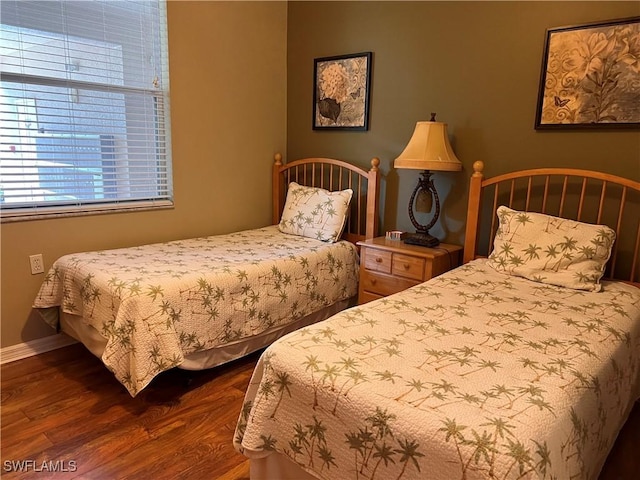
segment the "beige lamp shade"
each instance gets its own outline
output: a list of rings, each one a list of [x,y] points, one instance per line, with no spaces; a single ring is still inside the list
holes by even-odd
[[[456,156],[449,142],[447,134],[447,123],[432,121],[422,121],[417,123],[413,135],[404,150],[394,162],[394,168],[401,168],[435,171],[461,171],[462,165]]]

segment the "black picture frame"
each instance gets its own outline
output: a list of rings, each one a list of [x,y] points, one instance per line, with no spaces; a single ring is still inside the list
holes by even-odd
[[[626,18],[565,27],[551,28],[546,31],[534,129],[601,128],[640,128],[640,67],[632,50],[640,44],[640,17]]]
[[[314,59],[313,112],[312,126],[314,130],[354,130],[366,131],[369,127],[369,107],[371,91],[371,74],[372,52],[361,52],[352,54],[318,58]]]

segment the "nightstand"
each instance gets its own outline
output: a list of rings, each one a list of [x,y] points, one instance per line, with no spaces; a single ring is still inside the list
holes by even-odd
[[[435,247],[431,248],[406,244],[399,240],[389,240],[384,237],[378,237],[356,243],[360,246],[360,269],[358,303],[362,304],[403,290],[432,278],[460,265],[462,260],[462,246],[446,244],[441,244]]]

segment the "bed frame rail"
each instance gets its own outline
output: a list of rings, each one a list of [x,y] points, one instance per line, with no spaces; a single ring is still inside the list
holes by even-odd
[[[517,210],[537,212],[594,224],[604,224],[616,231],[616,239],[604,278],[640,282],[639,252],[640,248],[640,182],[596,171],[561,168],[543,168],[518,171],[486,179],[483,174],[484,164],[480,160],[473,164],[474,171],[470,180],[469,199],[464,250],[464,262],[489,255],[493,247],[493,239],[498,226],[498,220],[495,212],[498,206],[504,205]]]
[[[353,192],[348,219],[342,238],[355,243],[363,239],[375,237],[378,233],[378,217],[380,182],[379,158],[371,159],[371,169],[368,171],[341,160],[325,158],[308,158],[296,160],[286,164],[283,163],[281,154],[276,154],[274,158],[273,173],[273,223],[277,224],[280,220],[286,198],[286,194],[289,183],[293,181],[302,185],[322,188],[333,191],[351,188]]]

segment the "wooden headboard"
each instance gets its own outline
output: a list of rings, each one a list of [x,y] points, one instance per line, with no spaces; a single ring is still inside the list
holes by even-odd
[[[361,240],[375,237],[378,233],[378,217],[380,181],[379,159],[374,157],[371,161],[371,169],[368,171],[342,160],[323,158],[311,158],[299,159],[286,164],[283,163],[281,154],[276,154],[274,158],[273,173],[273,224],[278,224],[284,207],[288,185],[293,181],[301,185],[323,188],[330,191],[343,190],[349,188],[353,189],[353,194],[350,206],[349,216],[342,238],[355,243]]]
[[[474,171],[470,180],[469,195],[464,251],[464,262],[489,255],[493,247],[493,239],[498,226],[498,220],[495,213],[498,206],[505,205],[516,210],[537,212],[593,224],[604,224],[616,231],[616,239],[604,278],[640,282],[639,250],[640,238],[640,182],[609,174],[587,170],[563,168],[542,168],[517,171],[485,179],[483,174],[484,162],[478,161],[473,164]]]

